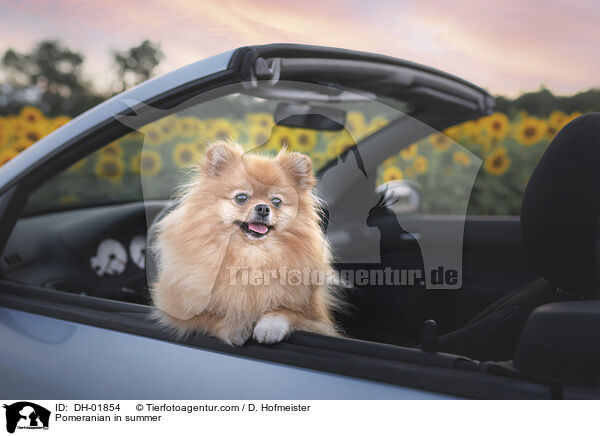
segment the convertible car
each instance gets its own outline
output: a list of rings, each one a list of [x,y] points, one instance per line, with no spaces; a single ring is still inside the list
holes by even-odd
[[[587,114],[572,121],[556,136],[530,176],[519,216],[489,216],[468,213],[471,194],[478,186],[482,159],[445,134],[449,127],[493,113],[494,99],[484,90],[457,77],[418,64],[374,54],[312,46],[275,44],[241,48],[206,59],[136,86],[73,119],[0,168],[0,395],[4,398],[51,399],[167,399],[335,399],[489,398],[532,399],[600,398],[600,275],[598,266],[600,185],[600,114]],[[341,291],[350,308],[336,319],[347,334],[337,338],[297,332],[280,344],[264,345],[252,341],[235,348],[210,337],[194,335],[179,340],[150,320],[149,284],[156,275],[156,263],[146,248],[154,225],[174,205],[177,189],[189,176],[189,164],[196,162],[211,139],[236,139],[250,152],[276,153],[283,145],[307,154],[312,160],[323,205],[323,229],[335,253],[335,266],[348,285]],[[400,155],[410,157],[421,139],[429,137],[429,158],[414,166],[415,175],[390,164]],[[427,170],[430,176],[426,187],[418,176]]]

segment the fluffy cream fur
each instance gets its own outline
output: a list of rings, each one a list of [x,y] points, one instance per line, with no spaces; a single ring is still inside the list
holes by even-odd
[[[313,192],[315,183],[310,160],[302,154],[282,152],[275,158],[245,153],[235,144],[219,142],[209,148],[193,182],[185,189],[181,203],[158,224],[157,242],[152,248],[159,263],[159,278],[150,288],[155,307],[154,316],[161,324],[173,328],[180,337],[194,331],[214,336],[227,343],[239,346],[252,336],[260,342],[278,342],[297,329],[329,335],[338,335],[331,313],[337,303],[331,286],[280,284],[279,276],[273,277],[269,285],[243,285],[240,275],[236,285],[231,284],[230,267],[243,267],[266,271],[281,271],[282,267],[299,270],[306,268],[326,272],[330,267],[329,249],[319,226],[318,204]],[[249,221],[256,204],[268,204],[271,210],[272,227],[264,239],[249,238],[242,230],[239,223]],[[241,206],[233,198],[240,192],[248,193],[248,201]],[[283,204],[278,208],[272,206],[273,197],[281,198]]]

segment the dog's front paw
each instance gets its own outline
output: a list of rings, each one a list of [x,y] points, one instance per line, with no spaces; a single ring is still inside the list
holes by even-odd
[[[254,329],[253,336],[256,341],[260,343],[276,343],[281,341],[291,333],[291,328],[288,321],[284,315],[273,314],[271,315],[265,315],[259,320]]]

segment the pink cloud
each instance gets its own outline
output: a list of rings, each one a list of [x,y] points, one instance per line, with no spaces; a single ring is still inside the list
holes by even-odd
[[[451,3],[441,2],[433,7],[416,4],[412,10],[413,16],[425,26],[438,29],[438,36],[441,45],[460,53],[469,67],[462,75],[493,89],[510,92],[509,87],[520,89],[531,89],[543,82],[556,91],[565,93],[600,85],[596,72],[600,70],[600,57],[596,56],[595,42],[600,36],[597,24],[600,19],[600,4],[584,1],[577,2],[537,1],[524,2],[514,0],[504,1],[494,0],[476,5],[466,0],[458,0]]]
[[[60,37],[70,46],[86,53],[89,73],[100,88],[110,85],[110,50],[126,48],[146,38],[160,42],[168,57],[160,68],[161,72],[243,45],[284,42],[334,46],[381,53],[416,61],[442,69],[486,87],[493,92],[514,94],[521,90],[536,89],[542,82],[558,93],[568,93],[600,85],[595,73],[600,69],[600,57],[596,56],[597,24],[600,20],[600,4],[591,0],[575,2],[539,1],[524,2],[492,0],[487,2],[460,0],[449,2],[335,1],[307,0],[302,2],[263,0],[228,0],[217,2],[200,2],[188,0],[129,2],[110,0],[101,2],[73,1],[12,1],[0,5],[0,49],[13,46],[23,50],[41,38]]]

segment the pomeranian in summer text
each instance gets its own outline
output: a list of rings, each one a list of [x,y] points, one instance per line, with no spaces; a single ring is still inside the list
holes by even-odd
[[[156,240],[152,249],[158,265],[158,278],[150,289],[155,308],[153,315],[160,323],[175,330],[180,337],[194,331],[216,337],[229,344],[240,346],[252,336],[259,343],[272,343],[283,341],[292,331],[299,330],[331,335],[339,335],[331,314],[340,304],[334,294],[335,286],[314,277],[326,277],[331,268],[330,252],[320,225],[318,201],[313,192],[315,182],[311,162],[306,155],[281,151],[276,158],[243,152],[235,143],[219,142],[210,146],[191,183],[185,187],[179,204],[156,225]]]

